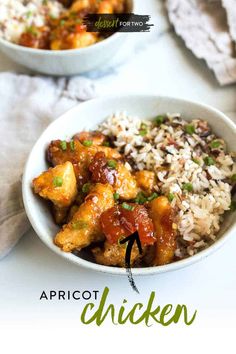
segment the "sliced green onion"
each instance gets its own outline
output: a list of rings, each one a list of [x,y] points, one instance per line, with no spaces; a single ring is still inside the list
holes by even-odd
[[[185,126],[185,132],[190,135],[193,135],[191,134],[195,133],[195,127],[193,125],[189,124]]]
[[[126,210],[133,211],[134,210],[134,206],[132,206],[128,204],[125,202],[122,203],[122,208]]]
[[[28,11],[26,14],[26,17],[29,18],[33,15],[33,12],[32,11]]]
[[[77,220],[79,221],[72,222],[72,224],[71,224],[73,229],[76,230],[83,229],[87,227],[88,227],[88,225],[85,221],[81,220]]]
[[[197,164],[200,165],[200,160],[196,159],[197,158],[192,158],[192,161]]]
[[[183,190],[190,192],[194,191],[193,190],[193,185],[190,183],[184,183],[183,186]]]
[[[147,199],[143,192],[139,192],[136,197],[134,201],[136,202],[134,203],[143,204],[148,201],[147,200]]]
[[[158,195],[155,191],[152,195],[147,198],[148,201],[151,201],[157,198],[158,196]]]
[[[62,19],[60,22],[60,26],[64,26],[65,24],[65,20]]]
[[[209,156],[208,156],[204,158],[204,161],[207,166],[210,166],[215,164],[215,162],[213,158]]]
[[[93,145],[93,141],[91,140],[84,140],[83,143],[84,146],[89,147]]]
[[[63,185],[63,181],[62,177],[57,176],[53,178],[53,183],[54,187],[61,187]]]
[[[113,196],[114,200],[117,201],[119,200],[120,195],[118,193],[114,193]]]
[[[165,118],[166,117],[162,115],[158,115],[155,119],[155,123],[159,126],[164,122]]]
[[[104,141],[103,146],[108,147],[110,147],[110,143],[109,142],[105,142]]]
[[[84,193],[88,193],[90,189],[91,185],[90,183],[85,183],[82,187],[82,192]]]
[[[108,167],[115,169],[117,166],[117,162],[114,160],[108,160],[107,163]]]
[[[70,143],[70,147],[71,151],[74,151],[75,149],[75,144],[74,140],[71,140]]]
[[[65,141],[61,141],[60,144],[61,149],[64,151],[68,150],[67,149],[67,142]]]
[[[236,182],[236,174],[234,174],[231,176],[231,180],[234,182]]]
[[[222,142],[215,140],[211,142],[210,145],[211,148],[217,148],[222,144],[220,143]]]
[[[146,136],[148,132],[147,129],[143,129],[139,131],[139,135],[142,136]]]
[[[168,198],[169,202],[172,202],[174,200],[175,196],[173,193],[169,193]]]
[[[36,29],[32,26],[28,27],[26,31],[36,37],[37,37],[38,33]]]

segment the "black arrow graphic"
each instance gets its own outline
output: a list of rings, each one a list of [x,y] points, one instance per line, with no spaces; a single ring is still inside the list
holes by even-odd
[[[142,249],[141,242],[139,236],[138,231],[135,231],[133,234],[120,241],[120,244],[124,244],[127,243],[127,245],[125,257],[125,264],[129,282],[134,291],[138,293],[139,295],[139,292],[135,283],[133,277],[131,269],[131,254],[134,243],[136,242],[138,247],[139,252],[140,256],[142,253]]]

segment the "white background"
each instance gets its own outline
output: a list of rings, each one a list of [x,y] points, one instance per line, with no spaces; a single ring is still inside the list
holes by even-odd
[[[150,351],[170,353],[225,353],[230,354],[235,352],[236,310],[236,236],[231,238],[219,251],[203,261],[188,268],[171,273],[135,279],[141,295],[134,294],[125,277],[113,277],[85,270],[67,262],[47,249],[31,229],[22,239],[14,250],[0,263],[0,353],[32,353],[91,352],[114,353],[131,351],[138,353]],[[221,88],[203,62],[196,59],[183,45],[182,41],[174,35],[167,22],[162,2],[157,0],[140,0],[136,2],[143,13],[151,13],[156,26],[151,34],[140,34],[132,38],[132,43],[136,43],[134,47],[128,46],[124,55],[125,61],[114,69],[105,67],[102,72],[90,74],[100,84],[101,94],[125,92],[149,92],[193,99],[210,104],[222,110],[235,120],[236,114],[235,85]],[[101,290],[108,285],[110,289],[109,300],[119,307],[125,297],[128,301],[128,307],[137,302],[146,302],[151,291],[156,291],[156,304],[186,304],[190,312],[198,311],[196,320],[192,326],[188,327],[177,324],[165,328],[157,324],[147,329],[144,324],[136,326],[115,326],[108,323],[99,328],[95,326],[84,326],[80,324],[80,312],[86,302],[80,301],[38,301],[42,290]],[[27,71],[17,66],[0,54],[0,71],[12,70],[22,72]]]

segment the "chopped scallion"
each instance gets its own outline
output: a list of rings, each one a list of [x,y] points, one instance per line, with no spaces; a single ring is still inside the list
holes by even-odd
[[[83,143],[84,146],[89,147],[93,145],[93,141],[91,140],[84,140]]]
[[[63,181],[62,177],[57,176],[53,178],[53,183],[54,187],[61,187],[63,185]]]
[[[133,211],[134,210],[134,206],[130,205],[125,202],[122,203],[122,208],[126,210]]]

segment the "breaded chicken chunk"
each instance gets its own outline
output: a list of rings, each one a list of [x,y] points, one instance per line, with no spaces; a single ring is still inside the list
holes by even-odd
[[[116,170],[117,171],[116,180],[114,187],[115,190],[119,195],[121,199],[126,200],[134,199],[137,195],[138,191],[138,188],[137,183],[135,178],[125,166],[125,165],[119,162],[118,162]]]
[[[96,262],[96,263],[109,266],[114,266],[125,267],[125,261],[126,247],[123,245],[121,246],[116,243],[112,244],[107,241],[104,244],[103,248],[97,247],[91,250],[95,258]],[[132,267],[134,264],[138,264],[141,259],[137,245],[134,245],[132,249],[130,262]]]
[[[152,171],[143,170],[141,171],[137,171],[135,174],[136,179],[138,187],[145,192],[150,193],[152,192],[155,185],[155,173]]]
[[[92,175],[91,176],[92,181],[96,183],[101,183],[105,184],[107,183],[112,185],[116,193],[118,193],[120,198],[124,200],[129,200],[135,198],[138,192],[137,184],[135,178],[126,167],[123,163],[115,159],[108,159],[105,154],[106,153],[99,151],[94,157],[90,165],[89,164],[89,169]]]
[[[33,188],[35,193],[40,195],[42,198],[50,200],[53,204],[59,208],[65,208],[70,206],[76,197],[77,191],[76,179],[72,163],[68,161],[63,164],[61,164],[44,172],[39,176],[33,180]]]
[[[100,220],[101,214],[108,209],[114,206],[113,190],[112,186],[103,184],[97,184],[92,187],[83,204],[81,204],[77,212],[73,216],[71,221],[66,225],[62,229],[55,237],[54,242],[56,245],[60,247],[63,251],[68,252],[72,251],[76,249],[79,250],[90,245],[91,243],[100,241],[104,240],[104,236],[101,229]]]
[[[69,160],[73,165],[78,185],[80,187],[89,180],[89,172],[88,167],[96,153],[100,151],[104,152],[105,156],[110,159],[114,158],[118,159],[121,157],[117,150],[104,146],[93,145],[89,146],[85,146],[78,140],[76,139],[69,142],[58,140],[52,141],[49,146],[47,152],[47,157],[49,162],[54,166],[61,164]]]
[[[156,255],[154,260],[153,265],[162,265],[167,264],[173,261],[174,255],[176,248],[176,231],[173,227],[174,217],[172,208],[170,203],[165,196],[160,196],[152,201],[150,204],[150,211],[153,222],[155,227],[157,243],[156,244]]]

